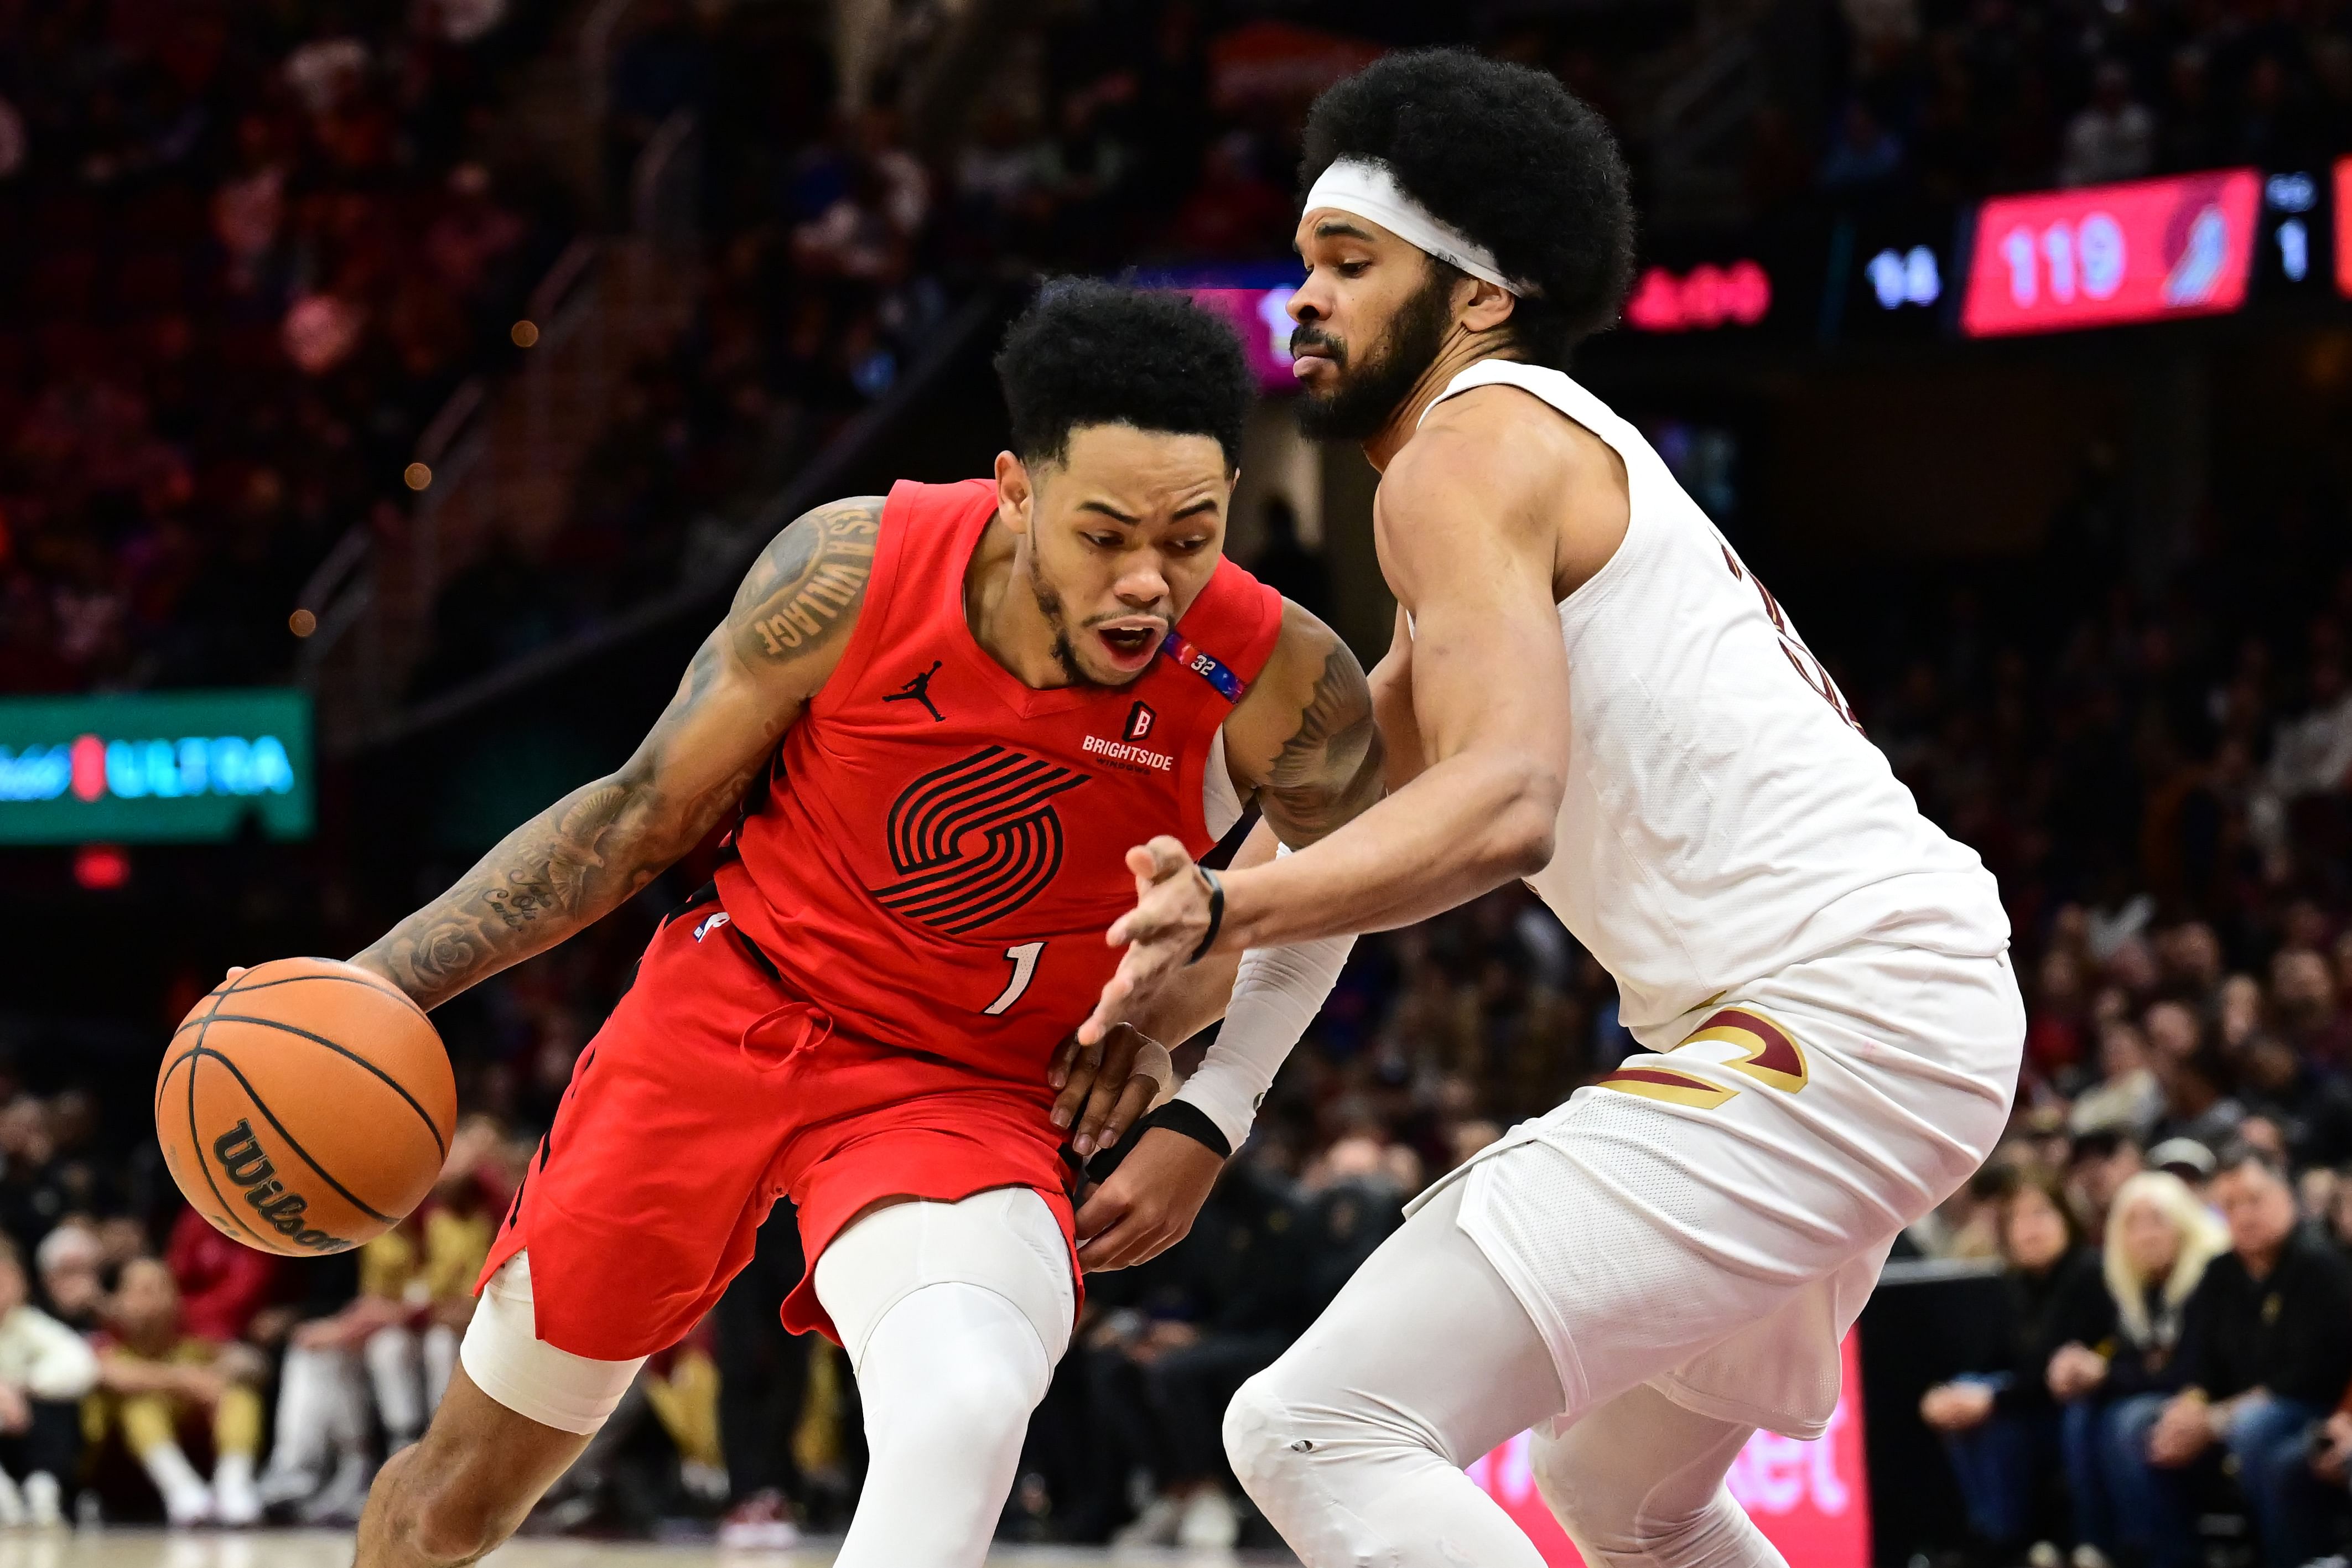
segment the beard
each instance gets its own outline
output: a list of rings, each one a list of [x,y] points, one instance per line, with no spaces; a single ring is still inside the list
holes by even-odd
[[[1045,581],[1039,563],[1033,550],[1028,565],[1029,584],[1039,609],[1054,635],[1052,651],[1056,663],[1071,686],[1100,690],[1119,689],[1118,686],[1100,680],[1088,673],[1077,657],[1068,617],[1057,593]]]
[[[1314,439],[1363,441],[1379,435],[1442,348],[1452,328],[1451,277],[1434,266],[1423,286],[1408,298],[1358,366],[1350,369],[1347,344],[1311,325],[1300,325],[1291,336],[1293,353],[1309,345],[1328,349],[1339,374],[1335,388],[1326,395],[1305,394],[1298,405],[1298,419],[1304,434]]]

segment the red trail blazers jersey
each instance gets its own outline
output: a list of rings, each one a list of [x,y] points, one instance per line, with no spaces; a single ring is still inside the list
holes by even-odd
[[[1272,649],[1281,623],[1279,596],[1223,563],[1146,673],[1126,689],[1028,689],[978,647],[964,616],[966,567],[996,505],[991,482],[897,486],[884,509],[864,608],[837,670],[784,741],[708,898],[672,917],[653,937],[633,984],[586,1050],[482,1275],[528,1247],[539,1337],[579,1355],[625,1360],[671,1344],[708,1310],[752,1255],[757,1231],[779,1196],[792,1196],[809,1260],[873,1201],[896,1195],[950,1202],[995,1185],[1034,1187],[1070,1235],[1072,1208],[1044,1073],[1053,1051],[1090,1008],[1118,958],[1103,935],[1133,898],[1123,852],[1149,836],[1173,832],[1197,856],[1213,844],[1202,816],[1203,773],[1216,732]],[[782,1307],[788,1328],[831,1330],[807,1276]]]
[[[732,919],[776,966],[787,986],[831,1014],[835,1029],[883,1045],[948,1058],[989,1076],[1037,1085],[1053,1051],[1090,1009],[1118,960],[1103,933],[1134,901],[1124,852],[1150,835],[1173,832],[1196,858],[1214,844],[1202,816],[1203,776],[1216,733],[1271,653],[1281,625],[1281,597],[1231,562],[1222,562],[1146,672],[1126,688],[1029,689],[979,646],[965,617],[967,565],[998,505],[991,480],[938,486],[899,482],[887,498],[862,614],[835,673],[788,735],[734,842],[740,857],[720,869],[718,888]]]

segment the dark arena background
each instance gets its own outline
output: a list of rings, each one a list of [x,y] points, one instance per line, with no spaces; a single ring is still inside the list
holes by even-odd
[[[1454,43],[1551,71],[1610,119],[1634,170],[1640,264],[1622,322],[1581,349],[1572,373],[1638,426],[1792,616],[1920,805],[1999,876],[2031,1020],[2011,1134],[1971,1184],[1905,1236],[1848,1347],[1847,1398],[1821,1444],[1759,1436],[1731,1472],[1733,1492],[1799,1565],[2102,1563],[2087,1518],[2145,1495],[2165,1356],[2124,1351],[2095,1386],[2071,1378],[2059,1293],[2134,1277],[2109,1208],[2126,1177],[2163,1167],[2200,1193],[2223,1143],[2249,1140],[2291,1164],[2310,1248],[2352,1250],[2352,14],[2343,0],[0,0],[0,1568],[331,1568],[374,1465],[421,1425],[471,1308],[472,1273],[571,1073],[658,917],[709,875],[709,845],[597,927],[439,1010],[462,1108],[450,1165],[419,1215],[355,1256],[278,1261],[220,1238],[183,1205],[154,1145],[148,1095],[171,1028],[232,963],[358,951],[525,816],[628,754],[761,542],[830,498],[986,473],[1006,434],[989,356],[1041,276],[1082,273],[1190,291],[1229,313],[1262,370],[1228,549],[1376,660],[1392,623],[1369,530],[1374,474],[1354,447],[1306,442],[1286,394],[1299,125],[1316,92],[1391,48]],[[1603,970],[1519,887],[1362,942],[1190,1238],[1145,1268],[1095,1278],[996,1537],[1003,1561],[1290,1559],[1225,1470],[1215,1413],[1310,1321],[1429,1182],[1633,1050]],[[862,1479],[857,1388],[839,1351],[775,1325],[797,1258],[784,1216],[721,1308],[646,1373],[501,1560],[551,1567],[649,1552],[826,1563]],[[2352,1297],[2289,1297],[2300,1331],[2259,1344],[2284,1446],[2196,1469],[2151,1562],[2276,1565],[2280,1521],[2332,1552],[2352,1540]],[[142,1453],[173,1427],[197,1468],[241,1461],[272,1482],[265,1527],[170,1530]],[[1524,1437],[1472,1468],[1559,1563],[1575,1556],[1533,1490]],[[83,1376],[30,1372],[57,1322],[100,1351]]]

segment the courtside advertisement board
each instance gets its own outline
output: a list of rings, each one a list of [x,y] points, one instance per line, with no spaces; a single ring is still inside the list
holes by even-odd
[[[2232,170],[1989,200],[1979,212],[1960,324],[1965,335],[1982,337],[2059,331],[2235,311],[2244,303],[2261,198],[2261,178],[2252,170]]]
[[[1871,1542],[1856,1340],[1849,1333],[1843,1346],[1843,1388],[1827,1434],[1817,1442],[1806,1443],[1760,1431],[1747,1444],[1727,1478],[1729,1489],[1787,1560],[1804,1568],[1869,1568]],[[1570,1568],[1584,1562],[1538,1494],[1530,1466],[1531,1434],[1522,1434],[1469,1467],[1468,1476],[1501,1504],[1554,1568]]]
[[[310,700],[298,689],[257,689],[0,700],[0,843],[52,844],[217,841],[235,837],[251,824],[271,839],[307,837],[314,818]]]

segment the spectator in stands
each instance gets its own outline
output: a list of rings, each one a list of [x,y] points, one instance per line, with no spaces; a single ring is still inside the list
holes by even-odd
[[[81,1445],[79,1402],[95,1385],[99,1373],[97,1358],[82,1337],[31,1303],[29,1284],[16,1244],[0,1236],[0,1525],[55,1526],[62,1522],[64,1487],[77,1478]]]
[[[1230,1161],[1190,1235],[1153,1262],[1157,1313],[1116,1315],[1096,1336],[1099,1396],[1112,1421],[1135,1423],[1158,1493],[1137,1519],[1113,1539],[1127,1545],[1177,1543],[1198,1549],[1231,1548],[1237,1537],[1238,1519],[1226,1491],[1222,1426],[1225,1405],[1241,1384],[1285,1351],[1314,1314],[1309,1226],[1287,1180],[1253,1157]]]
[[[100,1312],[105,1298],[102,1271],[104,1249],[96,1229],[83,1222],[68,1221],[42,1238],[35,1253],[42,1296],[48,1310],[69,1327],[82,1333],[94,1333],[101,1328]]]
[[[2295,1198],[2284,1170],[2268,1156],[2241,1143],[2221,1156],[2211,1188],[2228,1227],[2231,1251],[2212,1260],[2187,1307],[2179,1360],[2182,1389],[2155,1411],[2135,1410],[2116,1427],[2125,1449],[2110,1477],[2121,1517],[2149,1523],[2145,1547],[2159,1568],[2198,1561],[2189,1468],[2220,1449],[2233,1460],[2239,1489],[2254,1519],[2266,1568],[2295,1568],[2321,1553],[2326,1514],[2306,1458],[2312,1435],[2352,1387],[2352,1266],[2323,1239],[2298,1227]]]
[[[2058,172],[2059,183],[2067,186],[2103,184],[2140,178],[2154,170],[2157,147],[2157,121],[2150,109],[2133,99],[2130,71],[2121,61],[2106,60],[2097,66],[2092,99],[2066,125]]]
[[[2050,1394],[2063,1405],[2063,1446],[2075,1530],[2074,1568],[2097,1568],[2116,1557],[2126,1531],[2111,1490],[2110,1471],[2119,1448],[2118,1428],[2137,1431],[2181,1384],[2177,1354],[2188,1303],[2211,1260],[2228,1249],[2228,1233],[2179,1178],[2164,1172],[2144,1171],[2128,1178],[2116,1194],[2103,1255],[2103,1274],[2110,1305],[2112,1331],[2105,1338],[2071,1338],[2051,1357],[2046,1374]]]
[[[2102,1129],[2074,1138],[2067,1163],[2066,1190],[2070,1207],[2087,1243],[2102,1246],[2106,1237],[2116,1198],[2126,1183],[2147,1168],[2141,1148],[2127,1133]]]
[[[189,1336],[182,1326],[179,1300],[169,1268],[158,1258],[139,1258],[125,1266],[106,1315],[107,1331],[100,1341],[97,1431],[120,1437],[147,1472],[175,1526],[214,1522],[235,1526],[258,1523],[263,1507],[255,1487],[255,1463],[261,1436],[262,1408],[257,1387],[264,1369],[257,1355],[247,1349]],[[192,1428],[208,1433],[215,1465],[210,1481],[191,1463],[181,1439]]]
[[[2112,1131],[2135,1140],[2145,1139],[2165,1111],[2164,1096],[2157,1077],[2148,1065],[2146,1040],[2134,1022],[2118,1016],[2099,1026],[2099,1079],[2074,1100],[2068,1122],[2075,1132]]]
[[[2163,1110],[2149,1135],[2153,1143],[2188,1138],[2210,1149],[2230,1142],[2244,1115],[2243,1106],[2229,1094],[2230,1071],[2217,1048],[2201,1043],[2201,1031],[2192,1013],[2178,1003],[2162,1003],[2149,1010],[2147,1036],[2154,1049],[2153,1069],[2164,1098]],[[2170,1037],[2177,1035],[2187,1047]]]
[[[305,1297],[298,1302],[280,1367],[271,1453],[257,1488],[266,1507],[289,1511],[304,1524],[355,1523],[373,1475],[369,1394],[358,1355],[342,1342],[338,1321],[358,1296],[359,1257],[348,1252],[305,1261],[302,1271]]]
[[[2048,1376],[2053,1358],[2067,1344],[2098,1343],[2106,1338],[2113,1313],[2101,1283],[2099,1255],[2080,1246],[2077,1229],[2057,1182],[2036,1171],[2019,1179],[2000,1203],[1999,1230],[2008,1311],[2000,1362],[1930,1388],[1920,1401],[1921,1418],[1942,1437],[1975,1534],[1996,1550],[2016,1551],[2034,1539],[2045,1479],[2060,1451],[2061,1422]]]
[[[243,1245],[222,1234],[191,1207],[183,1207],[173,1223],[164,1257],[178,1290],[184,1331],[194,1337],[226,1343],[245,1339],[256,1315],[272,1300],[281,1281],[283,1259]]]

